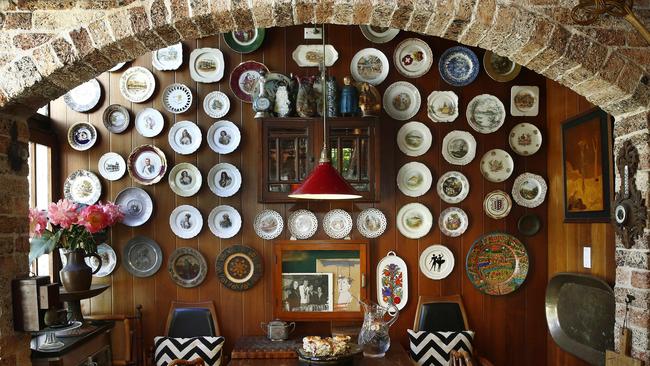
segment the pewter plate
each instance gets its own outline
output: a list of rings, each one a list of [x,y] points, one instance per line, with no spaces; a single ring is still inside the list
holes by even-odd
[[[207,273],[207,263],[203,255],[196,249],[189,247],[182,247],[175,250],[170,257],[168,264],[168,271],[173,281],[179,286],[187,288],[192,288],[198,286],[205,280]]]
[[[142,236],[136,236],[129,240],[125,245],[122,258],[124,266],[128,272],[137,277],[149,277],[155,274],[161,267],[163,260],[163,254],[159,245],[152,239]]]
[[[115,199],[115,204],[119,205],[121,212],[125,214],[122,223],[127,226],[134,227],[144,224],[151,216],[153,212],[153,201],[147,192],[140,188],[134,187],[128,187],[118,193]]]

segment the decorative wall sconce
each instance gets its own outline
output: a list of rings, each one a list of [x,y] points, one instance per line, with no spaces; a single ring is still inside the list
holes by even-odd
[[[574,22],[581,25],[592,25],[601,15],[606,14],[617,17],[622,17],[632,25],[650,45],[650,32],[640,21],[632,11],[633,4],[633,0],[580,0],[578,4],[571,10],[571,16]]]
[[[618,192],[616,192],[613,213],[613,223],[617,234],[621,237],[623,244],[626,248],[630,248],[634,243],[635,238],[642,237],[647,218],[647,208],[641,192],[637,189],[635,176],[638,168],[639,160],[639,153],[635,146],[628,140],[623,145],[619,150],[616,163],[621,181]]]

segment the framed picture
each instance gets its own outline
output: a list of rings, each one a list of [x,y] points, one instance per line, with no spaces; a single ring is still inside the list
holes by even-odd
[[[610,148],[611,124],[609,116],[602,110],[595,108],[585,113],[568,120],[562,124],[562,151],[564,191],[564,222],[610,222],[610,188],[611,182],[610,163],[611,157]]]
[[[294,312],[315,312],[332,311],[333,295],[333,282],[331,273],[282,273],[282,303],[285,311]]]

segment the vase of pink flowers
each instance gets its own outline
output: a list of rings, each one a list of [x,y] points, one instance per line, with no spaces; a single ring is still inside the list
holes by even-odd
[[[29,213],[32,236],[30,242],[30,251],[29,255],[30,263],[41,255],[49,253],[56,249],[65,249],[67,262],[65,267],[60,271],[60,277],[62,284],[67,291],[84,291],[90,289],[93,271],[85,262],[85,258],[91,256],[96,257],[100,263],[96,271],[101,267],[101,259],[97,254],[97,248],[96,236],[103,234],[109,228],[122,220],[123,215],[118,206],[110,202],[91,205],[80,205],[63,198],[56,203],[50,203],[48,210],[30,209]]]

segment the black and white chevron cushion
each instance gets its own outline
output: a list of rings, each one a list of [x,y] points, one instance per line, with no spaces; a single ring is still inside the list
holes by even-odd
[[[155,362],[156,366],[166,366],[174,360],[178,359],[189,360],[193,360],[198,357],[202,358],[207,366],[219,366],[221,363],[221,353],[224,342],[224,337],[200,337],[184,338],[162,337],[157,337],[154,339],[155,349]]]
[[[458,350],[463,349],[472,355],[472,342],[474,335],[474,331],[450,332],[430,332],[422,331],[416,332],[408,328],[408,332],[410,343],[410,356],[419,366],[447,366],[450,359],[450,354],[452,350]]]

